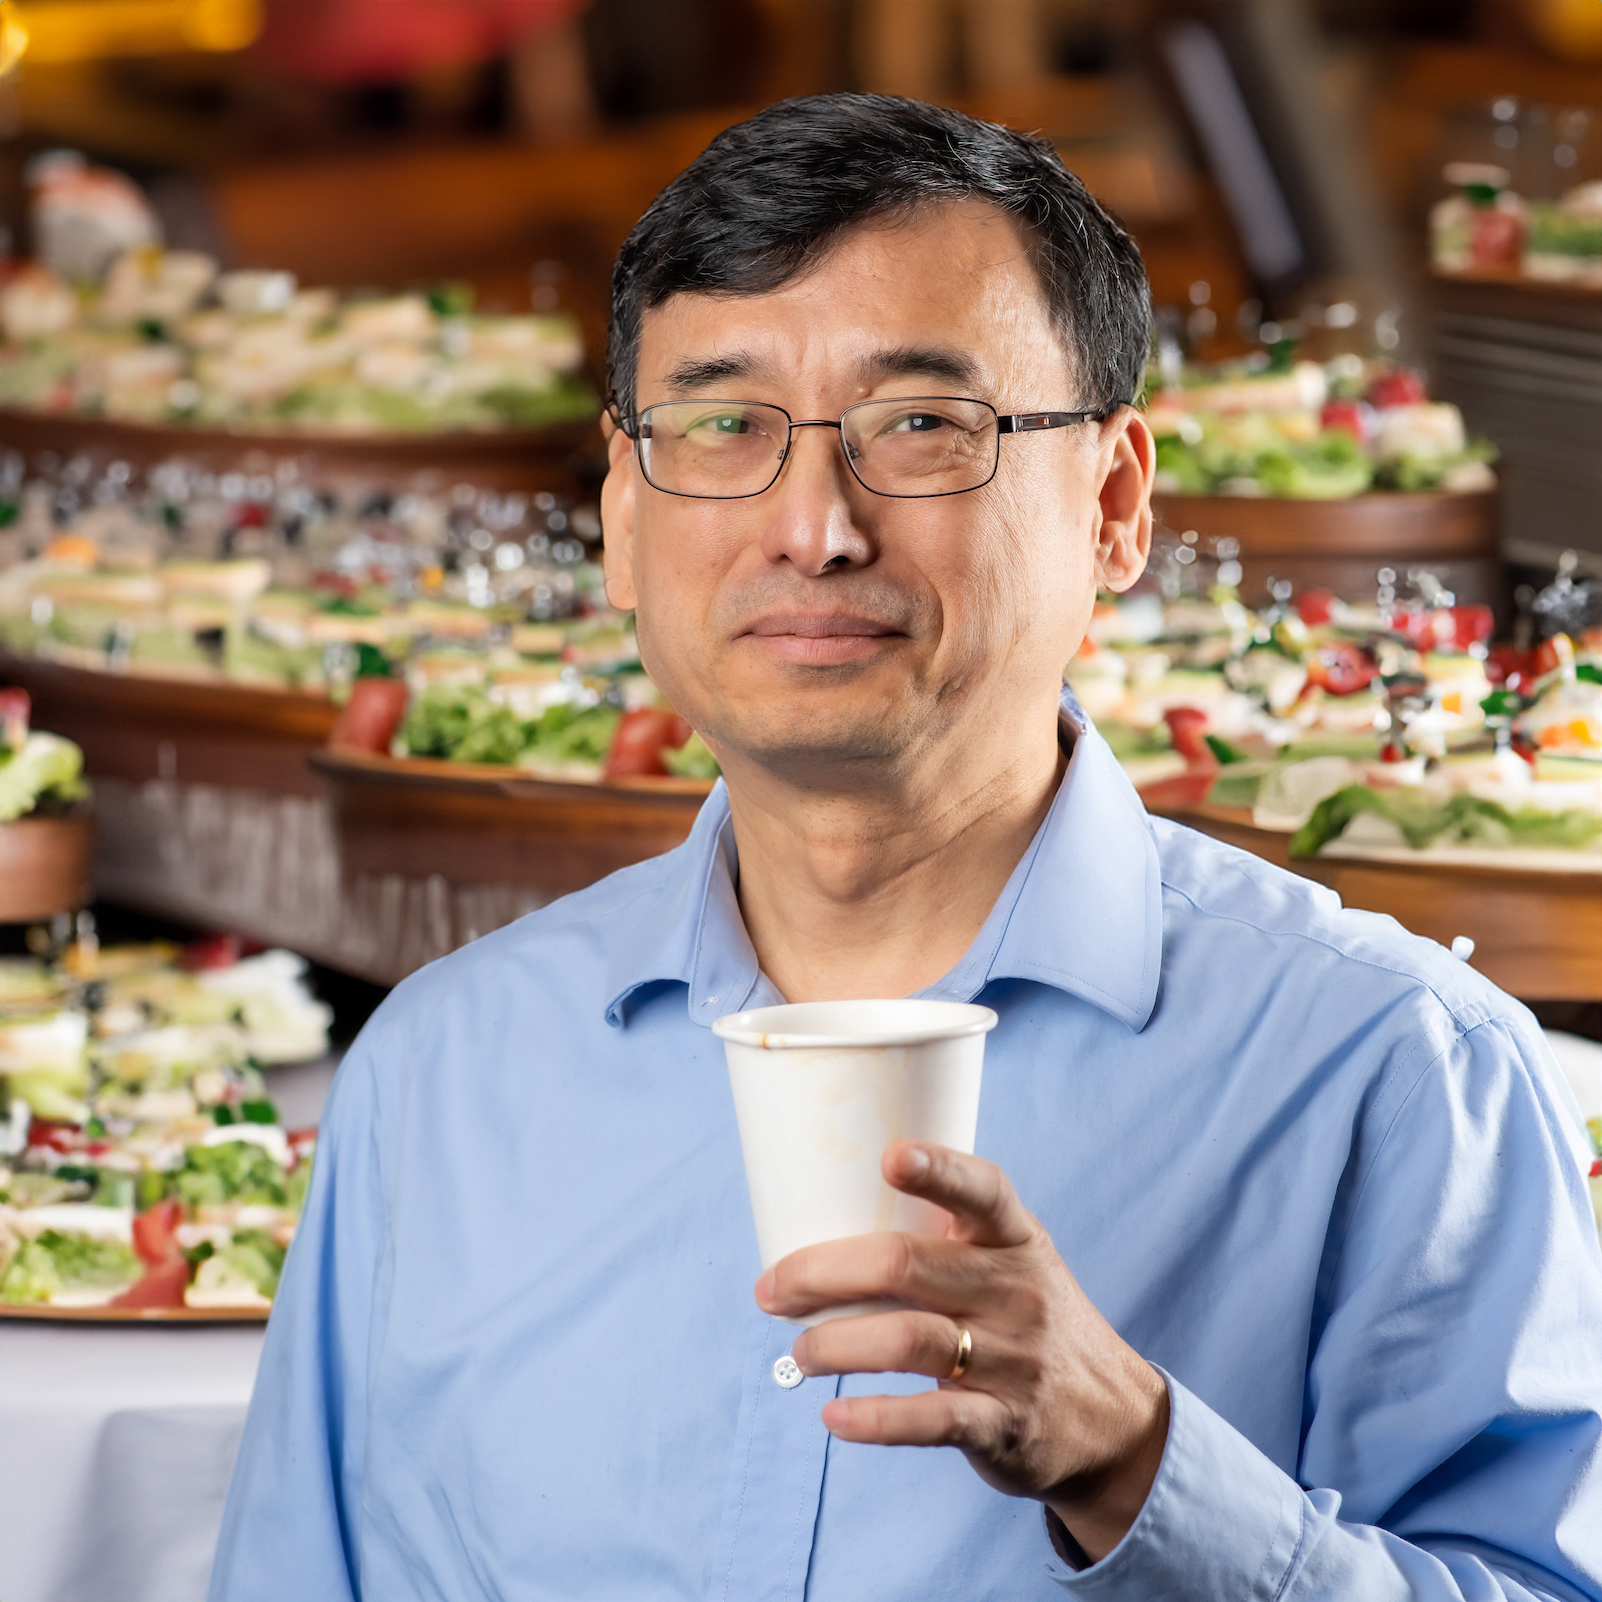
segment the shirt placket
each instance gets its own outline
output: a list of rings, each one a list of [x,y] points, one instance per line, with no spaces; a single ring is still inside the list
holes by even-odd
[[[799,1332],[796,1327],[755,1313],[747,1332],[741,1401],[716,1550],[707,1588],[708,1602],[803,1602],[825,1471],[829,1436],[818,1415],[827,1401],[838,1393],[839,1377],[802,1378],[797,1384],[788,1354]]]

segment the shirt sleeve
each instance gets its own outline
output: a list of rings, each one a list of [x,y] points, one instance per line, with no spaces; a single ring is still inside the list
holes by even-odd
[[[1374,1132],[1371,1156],[1360,1139],[1326,1254],[1306,1384],[1302,1446],[1294,1477],[1170,1375],[1171,1425],[1163,1462],[1141,1515],[1111,1554],[1060,1582],[1066,1594],[1108,1602],[1165,1597],[1304,1602],[1361,1597],[1367,1602],[1513,1602],[1602,1598],[1602,1257],[1584,1187],[1547,1075],[1547,1050],[1532,1022],[1497,1018],[1467,1032],[1423,1071],[1384,1130]]]
[[[355,1044],[337,1073],[320,1129],[309,1194],[276,1296],[224,1515],[209,1593],[212,1602],[352,1602],[361,1596],[358,1541],[369,1351],[375,1306],[380,1306],[387,1237],[377,1152],[379,1112],[368,1044],[371,1030]]]

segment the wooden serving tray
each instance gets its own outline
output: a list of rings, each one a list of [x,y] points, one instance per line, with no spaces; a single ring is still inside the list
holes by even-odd
[[[1235,538],[1243,556],[1362,556],[1384,561],[1486,557],[1496,555],[1498,494],[1493,490],[1462,494],[1372,492],[1344,499],[1316,500],[1239,496],[1153,495],[1153,506],[1176,533],[1194,529],[1206,536]]]
[[[86,907],[92,898],[93,817],[86,812],[81,816],[54,818],[25,817],[0,824],[0,923],[32,923]]]
[[[391,758],[337,748],[314,751],[309,760],[329,789],[344,871],[371,874],[399,873],[411,879],[436,874],[454,884],[524,884],[551,898],[585,887],[617,869],[662,853],[684,841],[712,784],[699,780],[656,777],[602,784],[542,779],[516,767],[462,764],[419,758]]]
[[[219,679],[211,681],[77,667],[0,652],[0,680],[29,690],[34,725],[73,740],[84,750],[86,775],[141,782],[156,779],[235,786],[277,794],[317,795],[320,789],[304,763],[307,754],[327,740],[340,711],[324,694],[244,685]]]
[[[1203,805],[1152,809],[1335,890],[1348,907],[1388,914],[1411,931],[1447,945],[1464,934],[1476,942],[1470,964],[1502,988],[1524,1000],[1602,1000],[1602,861],[1593,853],[1544,853],[1551,861],[1535,867],[1500,861],[1495,850],[1454,850],[1440,858],[1434,852],[1371,851],[1338,847],[1313,858],[1291,859],[1288,854],[1289,834],[1255,827],[1250,810]]]
[[[1373,595],[1377,568],[1389,565],[1401,579],[1412,567],[1428,567],[1463,601],[1496,605],[1501,601],[1500,492],[1490,490],[1460,494],[1373,492],[1340,500],[1304,500],[1262,497],[1153,495],[1153,509],[1158,521],[1178,535],[1192,529],[1208,540],[1233,539],[1239,547],[1243,594],[1252,605],[1266,600],[1270,579],[1288,579],[1299,589],[1326,588],[1353,600]]]
[[[269,1310],[254,1308],[118,1308],[106,1306],[75,1308],[44,1306],[0,1304],[0,1320],[9,1320],[53,1323],[142,1325],[265,1324]]]
[[[602,473],[599,432],[593,423],[565,423],[537,429],[395,433],[316,433],[300,431],[236,431],[172,425],[150,425],[83,416],[0,407],[0,445],[34,457],[47,450],[64,459],[82,453],[107,463],[120,458],[141,469],[177,457],[215,468],[268,472],[275,461],[297,460],[312,481],[361,481],[399,489],[429,478],[445,489],[460,481],[495,490],[545,491],[576,497],[590,489]]]

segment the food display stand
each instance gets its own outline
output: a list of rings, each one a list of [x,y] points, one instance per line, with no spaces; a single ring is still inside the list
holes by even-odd
[[[39,720],[82,746],[100,825],[93,879],[106,901],[203,927],[231,929],[382,984],[392,984],[428,961],[632,862],[669,850],[686,836],[710,785],[698,780],[650,779],[611,784],[566,783],[536,778],[522,769],[383,757],[325,747],[339,710],[323,696],[210,681],[161,679],[0,655],[0,676],[31,691]]]
[[[199,926],[234,930],[385,985],[536,907],[683,840],[708,789],[702,781],[659,779],[600,784],[553,781],[516,768],[390,757],[327,747],[339,710],[324,693],[257,687],[210,672],[86,666],[0,655],[0,675],[31,692],[36,723],[80,744],[96,795],[95,886],[107,901]],[[1239,559],[1242,598],[1258,604],[1275,581],[1347,594],[1370,594],[1383,567],[1401,581],[1423,567],[1464,602],[1500,601],[1499,488],[1462,493],[1371,492],[1331,501],[1238,494],[1156,496],[1153,507],[1162,526]],[[1517,995],[1576,999],[1602,990],[1602,965],[1587,961],[1586,941],[1602,950],[1602,907],[1595,872],[1405,852],[1352,858],[1338,842],[1314,862],[1288,862],[1284,837],[1253,828],[1248,817],[1200,807],[1183,820],[1336,888],[1350,904],[1390,912],[1421,934],[1476,941],[1476,965]],[[0,443],[31,457],[122,459],[137,471],[177,457],[217,470],[260,472],[290,459],[307,482],[430,483],[573,495],[593,485],[599,454],[593,425],[416,435],[245,433],[0,410]]]
[[[34,724],[78,743],[95,790],[94,891],[112,903],[205,928],[231,929],[380,983],[392,983],[431,959],[574,886],[548,889],[486,861],[468,882],[420,862],[415,829],[393,861],[374,869],[372,852],[342,860],[325,783],[306,760],[326,743],[339,709],[323,692],[255,686],[203,669],[91,667],[0,652],[0,679],[30,692]],[[364,495],[369,489],[489,492],[576,499],[592,491],[604,466],[594,423],[421,433],[242,432],[0,408],[0,450],[15,450],[27,463],[122,462],[136,475],[175,460],[206,472],[258,475],[288,472],[301,484]],[[88,901],[90,834],[53,821],[28,823],[30,861],[48,844],[57,877],[70,840],[79,852],[74,908]],[[17,887],[16,919],[49,916],[62,897]],[[0,842],[0,866],[18,855],[22,838]],[[636,855],[647,855],[672,840],[652,835]]]
[[[101,896],[119,904],[292,947],[329,965],[385,984],[555,898],[681,843],[710,787],[702,780],[648,779],[601,785],[543,779],[513,767],[388,757],[326,747],[338,710],[322,696],[210,682],[158,679],[3,656],[0,673],[31,691],[41,720],[83,746],[100,824],[95,876]],[[1474,967],[1525,999],[1602,999],[1602,866],[1592,854],[1357,849],[1337,841],[1312,860],[1287,857],[1288,835],[1255,827],[1248,811],[1196,805],[1161,809],[1182,822],[1335,889],[1347,905],[1389,914],[1415,932],[1448,944],[1460,935],[1475,941]]]

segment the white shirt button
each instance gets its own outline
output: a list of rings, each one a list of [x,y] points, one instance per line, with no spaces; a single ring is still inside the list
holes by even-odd
[[[776,1384],[785,1389],[793,1389],[803,1382],[805,1375],[791,1356],[785,1355],[777,1359],[772,1368],[772,1375]]]

